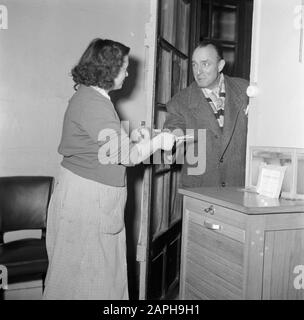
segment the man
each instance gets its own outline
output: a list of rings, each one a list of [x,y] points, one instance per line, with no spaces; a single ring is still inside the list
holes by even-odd
[[[195,81],[191,85],[175,95],[167,105],[167,115],[164,127],[171,130],[182,129],[186,134],[186,129],[206,129],[206,144],[202,146],[202,142],[195,133],[194,148],[197,152],[199,148],[205,148],[206,165],[204,173],[194,174],[189,171],[192,165],[187,160],[187,151],[182,171],[182,185],[188,187],[211,186],[243,186],[245,177],[246,144],[247,130],[247,117],[245,113],[248,102],[246,91],[248,84],[247,80],[227,76],[222,73],[225,63],[221,50],[214,42],[201,42],[193,52],[192,61],[192,68]],[[197,159],[203,162],[204,159]]]

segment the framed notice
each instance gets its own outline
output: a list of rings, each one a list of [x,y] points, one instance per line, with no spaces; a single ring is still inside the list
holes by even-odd
[[[259,172],[257,187],[256,191],[260,194],[266,196],[273,198],[279,198],[285,173],[287,166],[272,165],[268,165],[264,163],[260,165]]]

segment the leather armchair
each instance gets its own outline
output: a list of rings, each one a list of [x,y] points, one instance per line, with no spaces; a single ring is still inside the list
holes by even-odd
[[[53,187],[53,177],[45,176],[17,176],[13,177],[0,177],[0,265],[6,265],[8,277],[8,286],[12,283],[44,279],[47,270],[48,262],[45,241],[47,211]],[[4,233],[12,231],[23,230],[28,230],[31,229],[42,229],[42,239],[22,239],[4,243],[3,238]]]

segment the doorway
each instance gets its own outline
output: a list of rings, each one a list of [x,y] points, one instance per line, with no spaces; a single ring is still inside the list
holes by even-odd
[[[223,48],[226,65],[225,74],[249,79],[253,0],[158,0],[158,19],[156,57],[156,70],[155,97],[151,122],[156,129],[162,129],[166,114],[166,104],[175,94],[189,85],[193,80],[191,69],[191,53],[201,39],[218,41]],[[139,280],[145,282],[143,287],[144,293],[140,297],[147,299],[164,299],[173,298],[178,291],[180,257],[182,209],[182,199],[178,192],[181,168],[178,164],[170,165],[162,163],[148,167],[149,174],[145,174],[147,190],[143,194],[143,207],[148,209],[148,217],[146,226],[148,243],[147,248],[146,275]]]

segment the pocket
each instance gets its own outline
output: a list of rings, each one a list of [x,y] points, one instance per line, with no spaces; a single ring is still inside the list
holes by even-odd
[[[111,187],[105,192],[100,192],[99,197],[100,211],[101,209],[100,219],[100,223],[99,228],[100,232],[108,234],[116,234],[122,231],[124,227],[124,212],[126,200],[126,193],[124,189],[120,188]]]
[[[101,215],[100,228],[99,228],[101,233],[110,234],[116,234],[122,231],[124,227],[124,220],[123,213],[113,212],[115,213],[107,214],[102,213]]]

